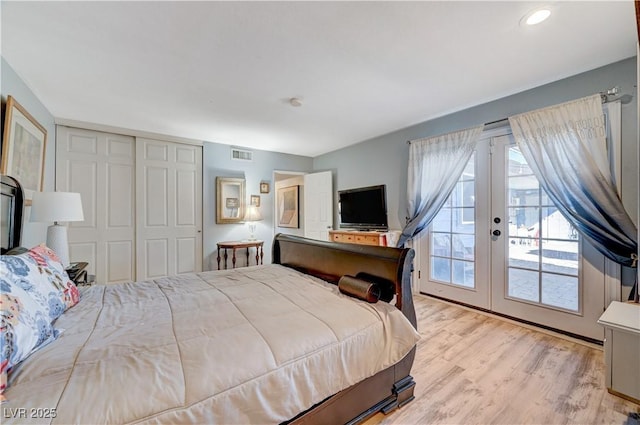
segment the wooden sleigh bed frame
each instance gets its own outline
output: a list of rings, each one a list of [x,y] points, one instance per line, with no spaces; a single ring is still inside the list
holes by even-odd
[[[414,251],[410,249],[355,245],[312,240],[290,235],[277,234],[273,243],[273,263],[289,267],[337,285],[341,276],[348,275],[365,278],[380,284],[383,289],[380,302],[393,302],[415,328],[416,322],[410,283]],[[404,358],[394,365],[328,398],[284,423],[291,424],[322,424],[359,423],[378,412],[388,413],[413,400],[415,383],[410,374],[415,355],[415,346]],[[5,193],[16,202],[9,202],[9,207],[2,209],[3,223],[10,223],[11,238],[8,245],[2,247],[4,251],[19,246],[22,223],[23,195],[19,184],[3,175],[3,183],[7,185]]]
[[[363,276],[371,280],[378,279],[381,283],[388,282],[392,287],[396,306],[416,328],[416,319],[411,290],[411,275],[414,250],[317,241],[289,235],[277,234],[273,244],[273,263],[284,265],[317,277],[334,284],[344,275]],[[378,412],[388,413],[413,400],[415,383],[410,374],[415,355],[415,346],[401,361],[369,378],[328,398],[308,411],[304,412],[289,422],[293,424],[321,424],[358,423]]]

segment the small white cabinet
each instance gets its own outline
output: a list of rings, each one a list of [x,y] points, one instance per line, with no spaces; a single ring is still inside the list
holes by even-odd
[[[604,345],[606,376],[606,384],[610,393],[627,399],[640,404],[640,304],[618,302],[613,301],[597,322],[605,327],[605,340]]]

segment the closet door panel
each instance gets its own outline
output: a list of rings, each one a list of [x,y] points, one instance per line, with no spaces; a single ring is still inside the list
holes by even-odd
[[[165,168],[153,167],[145,167],[143,192],[144,208],[145,213],[143,226],[148,227],[167,227],[169,224],[168,218],[169,214],[169,193],[168,170]]]
[[[81,193],[81,198],[84,217],[84,221],[80,222],[70,222],[68,227],[76,229],[85,228],[96,230],[98,221],[97,214],[97,199],[96,199],[98,187],[98,165],[95,161],[67,160],[68,174],[67,187],[66,191]]]
[[[134,221],[135,217],[133,216],[134,206],[133,202],[134,196],[134,187],[132,183],[135,177],[134,173],[133,166],[129,165],[113,164],[107,164],[107,227],[111,230],[122,228],[130,228],[134,227]]]
[[[61,126],[57,126],[56,175],[56,190],[60,191],[79,192],[81,196],[85,221],[70,223],[68,231],[71,261],[85,261],[89,263],[88,272],[96,275],[96,283],[113,283],[133,280],[135,267],[135,175],[134,171],[135,161],[134,138],[125,136]]]
[[[145,256],[142,263],[146,266],[143,271],[144,275],[143,280],[165,277],[165,276],[169,275],[169,245],[167,239],[147,239],[144,243],[144,254]]]
[[[196,172],[192,170],[178,170],[176,174],[176,187],[181,188],[176,194],[176,226],[196,226],[196,211],[195,209],[197,204],[196,200],[197,196],[196,189],[197,189]]]
[[[194,272],[196,267],[195,261],[197,250],[197,238],[193,237],[176,238],[176,268],[177,274],[184,273]]]
[[[123,241],[110,241],[107,245],[107,253],[108,259],[107,263],[108,267],[107,272],[107,280],[114,282],[132,281],[135,280],[133,264],[130,259],[134,257],[134,252],[133,241],[129,240],[125,240]]]
[[[143,217],[138,223],[136,230],[137,236],[137,277],[142,280],[185,273],[202,271],[202,147],[148,139],[138,138],[136,142],[136,156],[137,192],[145,195],[137,197],[138,217]]]

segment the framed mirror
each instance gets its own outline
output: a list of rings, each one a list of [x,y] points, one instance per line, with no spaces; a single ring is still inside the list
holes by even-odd
[[[238,223],[242,223],[245,212],[245,179],[241,178],[216,177],[217,189],[217,196],[216,219],[216,224]]]

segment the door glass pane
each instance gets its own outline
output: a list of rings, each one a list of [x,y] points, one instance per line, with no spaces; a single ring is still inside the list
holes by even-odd
[[[528,176],[508,177],[508,202],[510,206],[535,206],[539,205],[540,199],[539,185],[535,176],[532,175]]]
[[[471,288],[475,287],[474,286],[474,262],[466,261],[452,260],[453,268],[453,281],[452,283]]]
[[[573,276],[568,276],[546,273],[542,273],[542,303],[574,311],[578,311],[578,278]]]
[[[455,258],[465,259],[470,261],[474,261],[475,247],[475,239],[474,235],[452,234],[452,257]]]
[[[534,270],[538,271],[540,266],[539,249],[531,240],[524,238],[510,238],[509,253],[509,266]]]
[[[578,242],[562,241],[554,241],[542,240],[542,253],[541,262],[543,271],[555,272],[574,276],[578,276],[579,258],[579,247]]]
[[[432,255],[431,260],[431,277],[432,279],[444,282],[451,282],[451,260],[447,258],[433,257]]]
[[[507,211],[509,219],[508,235],[509,251],[508,267],[509,265],[507,292],[509,297],[573,311],[579,311],[579,290],[578,286],[579,262],[579,235],[554,205],[550,204],[549,198],[529,168],[525,165],[517,147],[508,147],[509,156],[507,184]]]
[[[574,227],[569,223],[555,206],[551,207],[542,207],[541,233],[541,237],[547,239],[573,240],[577,240],[578,234]]]
[[[451,235],[447,233],[432,233],[431,250],[432,255],[444,257],[451,257]]]
[[[442,282],[471,288],[475,287],[475,201],[475,154],[473,154],[466,166],[446,204],[436,216],[431,224],[430,243],[431,268],[430,279]]]
[[[507,147],[508,151],[507,153],[508,167],[508,176],[527,175],[533,175],[533,173],[517,146],[511,146]]]
[[[475,232],[475,208],[471,207],[466,207],[462,208],[455,208],[455,216],[451,219],[453,219],[453,227],[452,231],[455,233],[459,233],[474,234]]]
[[[526,270],[514,268],[509,268],[508,279],[509,284],[508,287],[508,295],[511,297],[535,302],[539,302],[539,273],[536,271]]]
[[[438,213],[432,222],[432,230],[439,232],[451,232],[451,208],[443,207]]]

